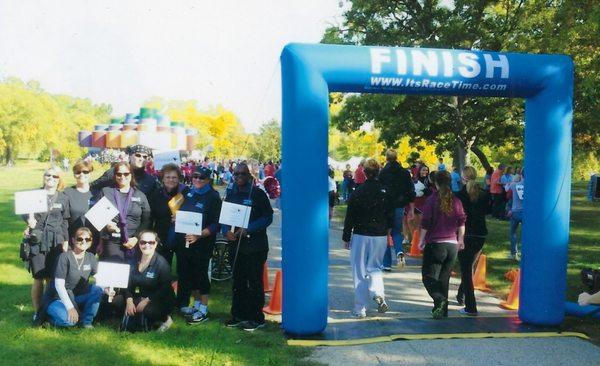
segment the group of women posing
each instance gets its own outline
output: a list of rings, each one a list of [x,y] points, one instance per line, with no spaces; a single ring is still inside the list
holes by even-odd
[[[448,305],[449,280],[452,268],[458,256],[461,270],[461,283],[457,296],[458,304],[466,306],[460,310],[461,314],[473,316],[477,315],[477,307],[474,293],[472,275],[473,265],[482,249],[487,233],[485,217],[491,210],[491,200],[489,192],[484,190],[477,180],[476,170],[469,165],[464,168],[461,175],[464,185],[459,192],[453,193],[451,189],[451,177],[448,171],[429,172],[427,166],[421,166],[418,172],[418,177],[414,177],[416,197],[414,204],[420,235],[419,248],[423,250],[422,281],[433,302],[432,315],[436,320],[448,316]],[[355,303],[353,315],[357,317],[366,317],[367,302],[371,299],[379,312],[386,312],[388,308],[385,298],[382,274],[383,266],[383,257],[387,244],[386,237],[392,226],[392,209],[386,202],[386,193],[382,184],[378,182],[379,164],[373,159],[368,159],[365,164],[366,181],[363,187],[357,189],[349,199],[343,239],[344,246],[351,251],[351,258],[355,288]]]
[[[35,323],[40,325],[45,319],[58,326],[75,326],[90,327],[99,310],[101,316],[140,316],[150,325],[155,325],[163,332],[172,324],[170,314],[176,305],[188,316],[188,323],[193,324],[207,320],[210,285],[208,267],[216,238],[221,201],[219,194],[211,187],[210,170],[198,166],[192,177],[192,187],[185,186],[180,168],[173,164],[166,164],[161,171],[162,185],[150,179],[143,169],[149,152],[142,149],[130,152],[130,162],[118,162],[96,182],[89,182],[93,168],[90,162],[80,161],[72,167],[77,185],[65,189],[60,168],[52,167],[44,171],[43,188],[48,192],[48,211],[25,217],[27,227],[24,234],[32,245],[28,260],[29,268],[34,280],[31,293]],[[90,284],[89,280],[97,271],[96,253],[101,261],[130,264],[129,287],[115,292]],[[119,210],[115,219],[99,232],[86,220],[85,213],[103,196]],[[204,214],[201,235],[174,233],[175,212],[180,209]],[[178,290],[176,299],[171,283],[171,265],[173,253],[177,253]],[[196,301],[189,307],[191,294]],[[138,178],[143,184],[135,184]]]

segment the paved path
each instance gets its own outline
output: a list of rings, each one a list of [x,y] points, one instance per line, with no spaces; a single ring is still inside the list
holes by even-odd
[[[480,339],[417,340],[388,342],[358,346],[328,347],[316,347],[311,360],[331,365],[479,365],[483,364],[498,365],[591,365],[600,364],[600,348],[584,340],[567,337],[554,338]],[[378,322],[410,318],[430,319],[432,301],[422,285],[420,271],[420,260],[409,258],[406,269],[385,274],[384,280],[387,300],[391,308],[386,314],[377,314],[375,304],[368,311],[368,317],[363,321],[365,327],[374,326]],[[332,324],[338,322],[357,321],[350,317],[353,301],[353,288],[348,251],[341,248],[341,234],[342,218],[334,218],[330,232],[329,299],[328,323]],[[280,212],[276,210],[274,221],[269,230],[270,249],[269,260],[271,283],[274,278],[275,269],[281,268],[281,221]],[[486,293],[476,291],[479,312],[481,317],[513,317],[516,313],[498,308],[499,300]],[[459,307],[454,298],[460,280],[453,277],[451,281],[449,317],[461,317],[458,313]],[[280,320],[280,317],[270,317],[271,320]]]

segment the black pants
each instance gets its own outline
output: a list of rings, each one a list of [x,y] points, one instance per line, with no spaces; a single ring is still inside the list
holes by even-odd
[[[492,194],[492,216],[498,219],[505,219],[506,215],[505,216],[506,202],[505,196],[504,192],[499,194]]]
[[[144,309],[143,314],[150,324],[158,322],[164,322],[171,313],[174,306],[174,298],[167,296],[156,299],[150,300]],[[120,318],[124,315],[126,307],[126,299],[122,294],[118,294],[113,299],[113,306],[117,309],[117,313]],[[142,297],[137,296],[133,298],[134,305],[138,305],[142,298]]]
[[[442,301],[446,302],[444,313],[447,316],[449,281],[452,268],[457,256],[457,244],[451,243],[428,243],[425,247],[423,255],[422,274],[422,280],[425,287],[434,302],[434,307],[437,307]]]
[[[264,315],[262,310],[264,306],[263,267],[267,259],[268,251],[262,251],[253,253],[238,253],[238,255],[233,272],[233,294],[231,310],[232,317],[243,320],[264,322]],[[230,253],[230,258],[235,258],[235,253],[232,249]]]
[[[120,239],[114,240],[105,240],[103,241],[102,252],[100,256],[100,260],[105,261],[119,263],[125,263],[125,254],[124,247],[120,244]]]
[[[214,242],[202,241],[194,244],[191,244],[189,248],[182,247],[177,250],[177,270],[178,278],[177,307],[183,307],[188,306],[190,301],[191,292],[197,290],[203,295],[209,295],[211,287],[208,271],[209,262],[212,256],[214,249]]]
[[[173,258],[174,254],[174,250],[163,245],[161,245],[157,247],[157,249],[158,253],[168,262],[171,267],[172,267]]]
[[[458,297],[462,298],[464,295],[465,307],[467,312],[476,313],[477,311],[476,301],[474,293],[473,278],[473,265],[475,260],[481,251],[485,241],[485,237],[465,236],[465,248],[457,253],[460,264],[461,274],[461,283],[458,290]]]

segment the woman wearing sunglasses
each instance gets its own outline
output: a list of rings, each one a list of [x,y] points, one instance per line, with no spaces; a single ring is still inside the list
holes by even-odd
[[[210,290],[210,283],[208,273],[208,268],[213,252],[217,233],[220,227],[218,223],[221,207],[221,200],[218,192],[213,189],[211,177],[212,169],[199,166],[192,175],[193,188],[184,196],[185,200],[179,210],[202,213],[202,231],[200,235],[189,234],[177,234],[178,281],[178,304],[182,313],[189,315],[188,324],[197,324],[208,320],[208,301]],[[194,305],[189,308],[190,294],[194,297]]]
[[[90,161],[78,160],[72,168],[76,183],[74,186],[66,188],[63,193],[67,196],[68,207],[68,225],[69,237],[72,238],[78,228],[87,227],[94,232],[95,230],[91,224],[86,220],[85,215],[89,210],[93,204],[92,193],[90,190],[90,180],[93,170],[93,166]],[[88,248],[90,252],[95,253],[95,246]]]
[[[159,241],[157,234],[151,231],[141,231],[138,236],[139,257],[131,262],[131,268],[128,288],[124,290],[122,294],[116,296],[113,301],[117,304],[125,303],[125,315],[129,317],[143,316],[149,325],[161,322],[158,331],[162,332],[167,330],[173,322],[170,316],[175,304],[175,299],[171,283],[170,266],[162,256],[156,252]]]
[[[99,286],[89,284],[89,278],[96,274],[98,262],[93,254],[86,252],[92,244],[92,231],[86,227],[81,227],[75,231],[72,241],[72,248],[58,256],[54,278],[54,286],[50,286],[47,295],[51,302],[46,310],[52,324],[61,327],[70,327],[80,323],[83,328],[93,328],[92,323],[98,310],[103,291]]]
[[[34,312],[33,320],[35,324],[39,319],[38,314],[41,307],[42,295],[44,291],[44,281],[48,284],[54,273],[54,266],[56,259],[60,253],[68,249],[68,235],[67,224],[68,214],[66,197],[62,191],[64,187],[60,168],[53,166],[45,171],[43,177],[43,189],[47,192],[48,206],[48,211],[23,217],[28,225],[24,233],[31,246],[28,265],[34,280],[31,291],[31,295]]]
[[[125,262],[126,258],[133,258],[135,253],[134,248],[137,243],[137,234],[146,229],[150,222],[150,207],[145,194],[136,188],[136,183],[130,165],[125,162],[120,162],[113,165],[114,187],[106,187],[102,189],[102,195],[108,199],[120,213],[101,231],[102,249],[100,256],[101,259],[115,262]]]

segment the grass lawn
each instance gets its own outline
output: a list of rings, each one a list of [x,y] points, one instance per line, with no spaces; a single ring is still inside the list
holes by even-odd
[[[586,200],[587,182],[575,182],[572,187],[572,197],[570,231],[569,255],[567,281],[567,300],[576,302],[579,293],[585,290],[580,280],[580,270],[587,267],[600,268],[600,202],[591,203]],[[487,256],[487,282],[498,297],[506,298],[512,284],[504,278],[504,274],[511,269],[518,268],[518,262],[507,258],[510,251],[509,230],[509,222],[487,219],[489,233],[486,239],[483,251]],[[573,318],[568,318],[563,325],[567,329],[585,333],[594,338],[595,342],[600,343],[600,321],[596,320]],[[336,216],[342,220],[345,215],[346,205],[336,206]],[[540,275],[538,280],[543,281],[544,277]],[[404,251],[408,252],[410,248],[406,247]]]
[[[18,258],[18,245],[25,224],[14,214],[13,193],[17,190],[35,189],[41,185],[43,168],[47,165],[34,162],[19,162],[16,167],[0,168],[0,175],[6,178],[0,184],[0,345],[0,364],[11,365],[98,365],[102,364],[119,365],[193,365],[305,365],[312,364],[301,360],[310,353],[310,349],[288,347],[277,323],[271,323],[264,329],[251,334],[240,330],[226,328],[222,323],[229,317],[230,283],[214,283],[210,306],[211,318],[209,322],[189,327],[179,316],[174,318],[176,324],[165,334],[153,333],[137,334],[117,333],[114,325],[97,325],[95,330],[87,331],[76,329],[34,329],[30,327],[32,311],[30,299],[31,278]],[[94,175],[98,176],[104,169],[97,169]],[[72,173],[67,176],[72,183]]]

